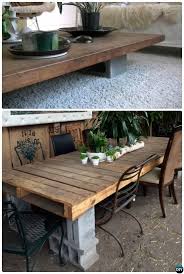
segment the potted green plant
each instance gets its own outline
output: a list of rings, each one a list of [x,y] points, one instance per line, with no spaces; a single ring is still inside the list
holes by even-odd
[[[92,163],[94,166],[98,166],[99,164],[100,159],[99,156],[93,156],[91,159]]]
[[[91,160],[93,156],[98,156],[100,160],[100,162],[105,160],[106,158],[105,150],[106,152],[108,142],[106,137],[105,134],[99,131],[96,132],[90,131],[87,138],[88,142],[88,146],[90,151],[87,152],[87,153],[88,156]]]
[[[104,6],[104,4],[99,2],[76,2],[62,3],[58,2],[59,9],[61,10],[61,5],[71,5],[75,6],[80,10],[82,21],[83,29],[90,30],[98,30],[100,26],[99,24],[100,20],[100,12]]]
[[[80,158],[83,165],[86,165],[88,161],[88,157],[87,154],[82,153],[81,155],[80,153]]]
[[[114,149],[110,149],[106,152],[107,162],[113,162],[115,159],[115,150]]]
[[[118,159],[121,155],[121,151],[120,147],[115,147],[115,154],[114,154],[116,159]]]
[[[83,144],[81,145],[79,145],[78,149],[80,152],[80,154],[85,154],[86,156],[87,150],[87,146]]]
[[[149,123],[147,115],[147,112],[125,111],[102,111],[104,112],[99,112],[93,124],[93,128],[104,132],[105,133],[107,138],[111,138],[116,139],[118,147],[120,144],[120,139],[124,139],[125,140],[125,144],[130,145],[128,146],[135,144],[137,140],[140,136],[146,136],[149,127]]]

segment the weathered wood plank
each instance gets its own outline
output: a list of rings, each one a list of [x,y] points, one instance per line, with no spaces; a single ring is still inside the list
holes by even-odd
[[[121,175],[129,166],[134,165],[156,152],[161,156],[157,159],[144,166],[141,176],[148,172],[163,162],[163,154],[167,144],[168,139],[150,138],[146,141],[144,149],[141,149],[128,154],[112,163],[102,163],[97,167],[93,167],[91,164],[84,166],[80,163],[78,151],[67,155],[60,156],[30,165],[19,167],[14,170],[3,171],[3,181],[8,185],[17,188],[17,194],[24,199],[29,199],[30,195],[36,195],[32,201],[32,203],[38,205],[38,201],[37,196],[57,204],[61,203],[63,208],[62,214],[56,207],[56,213],[73,220],[77,218],[88,209],[111,195],[115,192],[120,173]],[[120,186],[121,188],[133,181],[122,182]],[[47,208],[45,200],[42,204],[43,208]],[[50,209],[52,213],[55,207],[50,205]]]
[[[94,39],[94,43],[88,44],[72,44],[71,48],[68,55],[59,58],[35,60],[24,60],[12,58],[12,57],[8,52],[8,48],[5,44],[3,47],[3,78],[2,82],[3,86],[3,93],[8,92],[27,86],[50,79],[84,68],[127,54],[163,41],[164,35],[127,33],[117,32],[113,32],[107,36]]]

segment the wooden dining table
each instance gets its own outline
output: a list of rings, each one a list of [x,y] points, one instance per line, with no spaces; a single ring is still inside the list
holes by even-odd
[[[98,255],[96,251],[96,247],[98,240],[95,236],[95,213],[94,209],[95,205],[102,201],[114,193],[119,179],[123,172],[131,166],[140,163],[152,154],[156,154],[159,156],[156,160],[152,160],[149,164],[145,165],[142,171],[141,176],[150,171],[155,167],[159,165],[163,162],[164,154],[169,138],[159,137],[150,137],[144,140],[145,144],[143,148],[137,150],[126,154],[112,163],[102,162],[97,166],[93,166],[89,161],[87,165],[82,165],[79,155],[77,151],[63,155],[47,159],[43,161],[16,167],[10,170],[3,170],[3,191],[27,202],[49,211],[64,218],[66,233],[64,241],[63,256],[67,257],[67,260],[83,269],[87,269],[98,259]],[[127,180],[120,185],[121,189],[133,181]],[[54,240],[49,241],[53,244]],[[57,234],[53,237],[57,238]],[[68,251],[66,253],[66,246]]]

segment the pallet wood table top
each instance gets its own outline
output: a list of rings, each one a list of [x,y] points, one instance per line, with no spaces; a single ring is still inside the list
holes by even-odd
[[[161,157],[157,160],[152,162],[143,169],[142,174],[143,175],[151,170],[157,165],[162,163],[164,154],[168,140],[168,138],[159,138],[153,137],[145,140],[145,147],[136,151],[127,154],[112,163],[102,162],[99,166],[95,167],[90,164],[83,166],[80,161],[79,152],[75,152],[55,157],[44,161],[17,167],[12,170],[3,170],[3,191],[14,195],[26,201],[48,210],[66,218],[74,220],[82,214],[88,209],[116,192],[116,186],[119,178],[124,171],[131,166],[139,163],[151,155],[155,153]],[[122,183],[121,187],[123,187],[131,182],[127,181]]]
[[[7,45],[3,45],[3,78],[2,82],[3,88],[3,93],[8,92],[53,78],[78,70],[119,57],[155,44],[164,40],[164,36],[162,35],[130,33],[124,33],[116,31],[106,36],[94,39],[94,43],[90,44],[72,44],[71,48],[67,56],[55,58],[35,60],[17,59],[9,54]]]

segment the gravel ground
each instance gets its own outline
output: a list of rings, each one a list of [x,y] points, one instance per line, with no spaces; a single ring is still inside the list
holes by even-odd
[[[3,108],[12,108],[35,109],[42,108],[54,109],[58,108],[63,109],[69,108],[78,109],[103,109],[115,108],[118,109],[132,108],[136,109],[149,108],[155,109],[162,108],[182,108],[182,60],[180,57],[164,54],[162,49],[162,54],[154,53],[143,53],[139,52],[128,55],[128,63],[127,72],[112,79],[108,79],[101,77],[83,74],[79,72],[70,74],[38,84],[10,93],[3,95]]]
[[[89,270],[91,272],[160,272],[175,272],[175,265],[182,262],[182,230],[181,225],[182,221],[181,200],[182,191],[181,184],[181,178],[176,180],[176,192],[179,204],[174,206],[172,198],[168,197],[168,190],[165,191],[165,202],[167,218],[163,219],[161,216],[161,212],[158,200],[158,193],[156,188],[149,188],[147,196],[143,197],[141,192],[138,197],[137,195],[136,201],[128,211],[138,217],[143,226],[144,234],[143,236],[139,237],[139,228],[136,224],[133,219],[122,213],[115,216],[105,227],[116,234],[123,244],[125,252],[125,257],[120,257],[120,250],[115,241],[102,231],[97,229],[96,234],[99,239],[98,250],[100,257],[99,261],[94,264]],[[59,266],[57,256],[48,254],[48,248],[45,246],[40,255],[34,271],[43,272],[78,272],[79,270],[75,267],[69,264],[63,267]],[[20,272],[25,270],[25,261],[17,256],[14,255],[4,254],[3,259],[3,271],[15,271]]]

